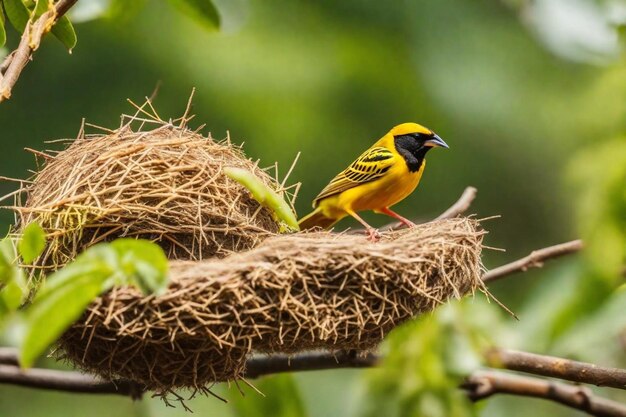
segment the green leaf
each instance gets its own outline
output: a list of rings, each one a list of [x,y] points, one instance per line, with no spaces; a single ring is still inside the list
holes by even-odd
[[[2,6],[1,1],[0,3],[0,48],[4,46],[6,42],[6,36],[5,23],[4,12],[1,6]]]
[[[243,388],[243,394],[236,390],[229,390],[229,401],[232,402],[236,417],[262,417],[266,416],[281,417],[307,417],[307,413],[298,387],[292,375],[285,374],[262,378],[254,383],[256,388],[263,393],[263,396],[254,391],[248,387]]]
[[[24,301],[28,293],[24,272],[17,266],[17,256],[15,249],[11,240],[7,238],[0,242],[0,283],[5,284],[0,291],[0,312],[5,313],[16,310]]]
[[[30,12],[21,0],[3,0],[4,7],[7,17],[11,24],[15,29],[21,33],[23,32],[25,28],[30,16]]]
[[[30,264],[38,257],[39,257],[45,248],[46,244],[46,236],[42,227],[37,222],[32,222],[25,227],[20,241],[18,247],[19,252],[25,264]]]
[[[20,0],[3,0],[7,16],[13,27],[21,33],[23,32],[31,16],[35,19],[48,10],[49,3],[45,0],[38,0],[33,6],[33,11],[29,10],[26,4]],[[55,24],[51,30],[54,36],[62,42],[66,48],[70,50],[75,47],[77,40],[76,34],[72,24],[66,16],[62,16]]]
[[[215,5],[212,0],[169,0],[170,4],[183,13],[190,17],[205,28],[209,30],[215,30],[220,28],[220,15]]]
[[[238,182],[249,190],[255,200],[264,206],[272,210],[276,217],[290,228],[297,231],[300,229],[295,215],[288,203],[277,193],[271,189],[257,177],[252,173],[245,169],[228,167],[223,170],[228,177]]]
[[[30,367],[34,362],[53,342],[57,340],[68,327],[83,314],[85,309],[105,288],[105,283],[110,276],[110,271],[102,265],[95,263],[89,268],[73,270],[76,274],[72,276],[71,281],[53,291],[42,291],[43,295],[37,297],[18,322],[17,327],[17,332],[20,336],[20,364],[24,367]],[[54,280],[54,274],[47,279]]]
[[[7,238],[0,241],[0,283],[8,284],[13,278],[14,272],[14,265],[16,261],[16,257],[15,250],[12,243],[10,239]]]
[[[154,243],[148,241],[129,238],[118,239],[111,244],[112,248],[116,251],[120,259],[120,265],[128,282],[137,286],[145,294],[155,293],[158,295],[164,293],[168,284],[168,271],[169,267],[167,258],[161,248]]]
[[[31,20],[34,20],[33,21],[49,10],[50,4],[48,0],[36,0],[35,6],[34,7],[31,11]]]
[[[51,29],[51,33],[70,51],[74,48],[77,42],[76,34],[73,26],[67,16],[61,16]],[[50,4],[48,0],[37,0],[34,8],[31,14],[31,21],[33,21],[44,13],[49,10]]]
[[[77,277],[91,274],[95,271],[99,273],[106,273],[108,280],[102,285],[103,291],[109,288],[113,282],[109,282],[113,278],[116,271],[121,271],[116,252],[111,248],[109,244],[99,244],[89,249],[77,257],[74,261],[47,277],[45,283],[43,284],[33,300],[33,305],[43,300],[51,294],[60,291],[64,291],[66,287],[72,286]]]
[[[5,314],[17,310],[22,304],[24,300],[26,292],[24,287],[20,284],[20,280],[23,284],[25,281],[22,274],[21,279],[14,279],[4,286],[0,292],[0,313]]]
[[[77,257],[75,261],[49,276],[34,298],[33,302],[18,318],[12,329],[17,338],[20,349],[20,364],[25,367],[31,366],[34,362],[51,344],[55,342],[70,325],[81,316],[86,308],[95,298],[115,285],[136,285],[145,293],[161,293],[166,289],[168,281],[168,262],[161,248],[152,242],[133,239],[119,239],[111,243],[104,243],[93,246]]]
[[[52,28],[51,31],[54,36],[63,43],[63,44],[70,52],[76,45],[77,41],[77,37],[73,26],[69,19],[65,16],[62,16],[55,24]]]

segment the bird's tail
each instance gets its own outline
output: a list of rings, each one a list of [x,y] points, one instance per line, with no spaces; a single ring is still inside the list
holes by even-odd
[[[300,229],[303,230],[310,229],[316,227],[320,227],[324,229],[328,229],[334,225],[338,220],[338,219],[328,217],[323,214],[319,208],[316,209],[306,216],[300,219],[299,222]]]

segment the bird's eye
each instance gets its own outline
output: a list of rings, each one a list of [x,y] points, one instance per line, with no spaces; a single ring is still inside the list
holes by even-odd
[[[419,141],[425,141],[431,138],[432,136],[432,134],[420,133],[414,133],[409,136],[411,136],[415,139]]]

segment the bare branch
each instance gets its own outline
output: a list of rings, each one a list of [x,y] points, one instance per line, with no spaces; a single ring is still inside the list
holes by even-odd
[[[80,393],[105,394],[115,394],[139,398],[143,390],[139,384],[126,380],[120,380],[109,382],[76,372],[39,369],[22,370],[17,365],[17,355],[15,350],[11,348],[0,348],[0,383],[6,383],[34,388]],[[370,353],[361,355],[356,352],[312,352],[289,357],[285,355],[253,357],[247,361],[245,376],[249,378],[257,378],[261,376],[280,373],[347,368],[360,368],[377,366],[379,357]]]
[[[547,399],[596,416],[607,417],[626,417],[626,406],[594,395],[589,389],[548,380],[519,376],[497,371],[478,371],[469,376],[462,386],[468,393],[471,400],[476,401],[498,394],[507,394]],[[136,383],[124,380],[109,382],[78,373],[43,369],[22,370],[15,365],[0,365],[0,383],[7,383],[41,389],[46,389],[77,393],[114,394],[139,398],[144,390]],[[617,383],[626,377],[626,371],[610,368],[604,368],[563,359],[512,351],[495,350],[488,353],[488,360],[506,368],[577,381],[625,388]],[[291,356],[263,356],[251,358],[247,364],[246,377],[251,378],[277,373],[344,368],[360,368],[376,366],[380,359],[377,355],[371,354],[361,356],[354,352],[329,353],[325,352],[314,352]],[[0,359],[6,363],[16,360],[14,349],[2,348],[0,352]],[[583,375],[577,378],[569,375]]]
[[[16,83],[22,71],[29,61],[33,52],[37,49],[44,35],[48,33],[53,25],[78,1],[76,0],[59,0],[52,8],[44,13],[33,22],[28,22],[23,33],[18,46],[16,50],[9,54],[0,65],[0,102],[10,98],[12,88]]]
[[[304,371],[321,370],[344,368],[364,368],[376,366],[379,360],[377,355],[369,353],[364,356],[359,355],[357,352],[352,351],[350,352],[339,352],[335,353],[321,352],[314,352],[305,354],[297,355],[291,357],[282,355],[276,356],[266,356],[250,358],[247,362],[245,376],[251,378],[256,378],[260,376],[279,373]]]
[[[486,353],[486,359],[489,366],[497,367],[539,375],[557,378],[574,382],[590,384],[598,386],[604,386],[626,390],[626,370],[617,368],[603,367],[590,363],[580,362],[562,358],[512,350],[493,348]]]
[[[523,272],[531,268],[539,268],[543,266],[544,261],[551,259],[578,252],[583,248],[583,242],[580,240],[576,240],[567,242],[537,250],[531,252],[528,256],[493,269],[485,273],[482,278],[484,282],[490,282],[518,272]]]
[[[72,372],[43,369],[33,369],[23,370],[16,366],[10,365],[0,365],[0,383],[8,383],[21,386],[50,390],[79,393],[106,394],[117,394],[137,398],[141,397],[143,391],[139,385],[129,381],[120,380],[111,382],[102,381],[87,375],[76,372]]]
[[[530,377],[524,377],[496,371],[477,371],[467,378],[461,387],[467,391],[469,398],[473,401],[478,401],[496,394],[507,394],[545,399],[557,402],[561,404],[587,413],[594,416],[603,417],[626,417],[626,406],[610,400],[596,396],[586,387],[575,386],[559,382]]]
[[[4,347],[0,347],[0,365],[11,365],[18,366],[19,364],[17,352],[14,348]]]
[[[475,401],[489,397],[495,394],[508,394],[548,399],[591,414],[595,416],[618,417],[626,417],[626,406],[595,396],[587,389],[562,383],[534,378],[517,376],[495,371],[482,371],[471,374],[462,386],[467,391],[471,399]],[[508,350],[495,349],[487,353],[487,360],[494,366],[575,381],[626,389],[626,370],[600,367],[595,365],[558,358]],[[124,380],[109,382],[75,372],[68,372],[43,369],[20,370],[16,365],[0,365],[0,383],[8,383],[35,388],[81,393],[104,394],[115,394],[138,398],[143,390],[138,384]],[[377,366],[381,358],[374,354],[359,355],[355,352],[314,352],[291,356],[262,356],[251,358],[247,364],[246,378],[255,378],[276,373],[345,368],[361,368]],[[5,363],[12,363],[16,361],[15,350],[3,347],[0,351],[0,362]]]

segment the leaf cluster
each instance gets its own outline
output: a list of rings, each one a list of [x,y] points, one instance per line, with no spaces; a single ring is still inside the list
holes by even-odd
[[[168,284],[168,264],[166,256],[159,246],[148,241],[125,238],[93,246],[80,255],[71,263],[47,277],[38,288],[27,285],[26,274],[19,264],[30,264],[38,258],[46,246],[45,232],[37,223],[31,223],[25,229],[16,246],[10,238],[0,241],[0,321],[9,340],[19,348],[21,366],[28,367],[55,342],[70,325],[82,315],[88,305],[98,296],[116,286],[135,285],[145,294],[159,294],[164,292]]]
[[[34,23],[41,15],[55,7],[56,2],[52,0],[0,0],[0,47],[4,46],[7,40],[6,28],[8,22],[18,33],[24,33],[28,26]],[[212,0],[169,0],[170,5],[193,20],[207,30],[216,30],[220,28],[221,18],[218,9]],[[121,21],[125,19],[130,15],[137,12],[143,5],[144,1],[110,0],[107,7],[103,10],[98,10],[99,14],[90,16],[90,18],[105,17]],[[56,20],[50,30],[53,35],[70,51],[76,46],[77,36],[73,25],[68,17],[64,15]]]
[[[0,0],[0,48],[6,43],[6,22],[8,21],[14,29],[21,33],[25,31],[28,25],[32,24],[43,14],[54,7],[56,5],[50,0]],[[72,24],[67,16],[61,16],[51,28],[51,32],[70,52],[76,44],[77,40],[76,34]]]

